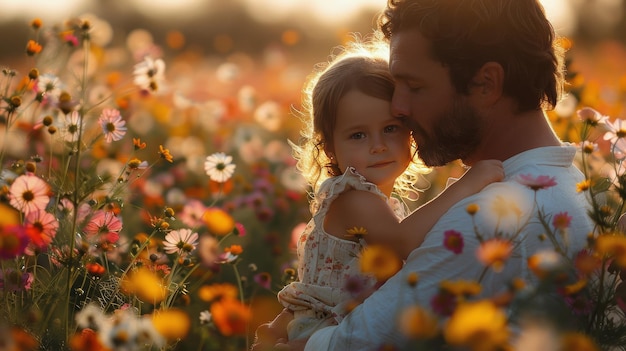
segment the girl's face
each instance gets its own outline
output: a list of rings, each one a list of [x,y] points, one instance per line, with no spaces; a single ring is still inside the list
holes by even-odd
[[[410,132],[399,119],[395,118],[391,115],[390,102],[385,100],[372,97],[356,90],[351,90],[340,100],[337,113],[336,126],[332,138],[332,148],[325,151],[329,156],[333,154],[335,161],[343,173],[349,166],[353,167],[370,182],[376,184],[384,194],[390,195],[396,178],[402,174],[408,166],[411,159],[410,142]]]

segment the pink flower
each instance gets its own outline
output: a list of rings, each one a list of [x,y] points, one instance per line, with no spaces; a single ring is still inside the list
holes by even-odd
[[[241,223],[238,222],[235,224],[236,234],[241,237],[245,236],[247,232],[246,231],[245,226]]]
[[[0,258],[5,259],[12,259],[24,253],[24,251],[28,244],[29,240],[25,227],[20,225],[5,225],[0,227]]]
[[[99,119],[99,123],[102,129],[105,139],[107,143],[111,143],[113,141],[117,141],[123,138],[126,133],[127,129],[125,126],[126,122],[122,118],[119,111],[115,109],[111,109],[105,108],[102,113]]]
[[[101,210],[97,210],[85,225],[84,230],[88,238],[92,239],[97,237],[102,242],[114,243],[118,241],[120,232],[122,228],[122,222],[113,212]]]
[[[572,218],[573,217],[569,216],[567,212],[563,212],[556,214],[553,218],[553,219],[552,223],[556,230],[564,230],[568,228],[571,222]]]
[[[464,245],[463,235],[459,232],[454,230],[448,230],[444,232],[444,237],[443,244],[445,248],[451,251],[456,254],[462,253]]]
[[[535,191],[548,188],[557,185],[556,178],[544,175],[542,175],[535,177],[530,174],[523,174],[518,176],[517,181],[521,184],[526,186]]]
[[[25,218],[24,223],[29,230],[27,231],[30,237],[31,241],[27,250],[27,254],[34,254],[35,250],[43,250],[51,243],[56,234],[59,227],[59,223],[53,215],[43,210],[30,212]]]
[[[24,291],[30,290],[34,278],[32,273],[26,272],[21,273],[13,269],[7,269],[6,271],[0,270],[0,290],[5,291],[15,292]]]
[[[197,227],[201,226],[204,222],[202,217],[207,207],[200,201],[192,199],[186,202],[181,212],[177,216],[186,226],[193,227]]]
[[[262,287],[269,290],[271,287],[271,275],[266,272],[262,272],[257,274],[254,276],[254,281]]]
[[[218,240],[214,237],[209,235],[204,235],[199,239],[198,250],[198,255],[205,266],[211,267],[215,265],[219,255],[219,244]]]
[[[18,176],[11,185],[9,190],[10,204],[17,209],[21,211],[26,215],[31,212],[34,211],[44,210],[48,204],[50,199],[48,195],[49,191],[49,187],[47,183],[35,175],[29,174]]]

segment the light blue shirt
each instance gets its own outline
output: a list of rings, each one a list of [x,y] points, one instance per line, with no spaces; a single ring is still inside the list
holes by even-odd
[[[527,258],[539,250],[554,248],[549,240],[540,240],[539,236],[546,232],[537,219],[537,211],[540,207],[550,224],[552,216],[565,211],[572,218],[565,241],[568,245],[568,254],[572,256],[585,246],[587,236],[594,228],[587,213],[588,205],[585,193],[577,193],[576,184],[584,180],[584,176],[573,164],[576,148],[569,145],[533,149],[514,156],[504,162],[505,179],[501,182],[491,184],[480,192],[457,203],[438,221],[426,237],[422,245],[411,253],[402,269],[346,317],[339,325],[324,328],[313,334],[307,343],[304,351],[337,350],[374,350],[383,344],[393,344],[401,347],[407,342],[398,327],[397,318],[400,312],[415,304],[429,308],[432,297],[436,295],[441,281],[478,280],[485,268],[474,256],[480,244],[475,234],[471,216],[465,211],[468,204],[478,204],[480,209],[475,215],[476,227],[484,238],[491,238],[497,230],[504,232],[507,236],[516,235],[515,241],[519,241],[500,273],[488,268],[481,281],[483,296],[492,296],[503,289],[514,276],[530,281],[536,279],[528,269]],[[517,181],[520,175],[544,176],[553,177],[557,184],[548,188],[535,191]],[[464,245],[462,254],[455,254],[443,246],[444,231],[452,230],[462,233]],[[407,276],[414,272],[418,274],[420,282],[414,287],[408,286]]]

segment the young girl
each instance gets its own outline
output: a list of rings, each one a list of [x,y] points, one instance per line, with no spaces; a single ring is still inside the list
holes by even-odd
[[[458,180],[438,196],[406,217],[404,204],[391,194],[408,195],[419,174],[430,171],[415,157],[415,147],[408,129],[403,125],[402,120],[391,115],[390,105],[395,85],[389,72],[386,51],[388,44],[371,41],[353,44],[309,80],[304,90],[303,136],[300,146],[293,145],[299,169],[307,179],[315,193],[311,206],[313,216],[298,241],[298,281],[288,285],[279,292],[278,299],[286,308],[272,323],[257,330],[257,336],[263,339],[263,333],[269,331],[272,340],[282,336],[287,322],[288,340],[306,338],[318,329],[339,322],[346,313],[345,305],[353,297],[345,287],[348,280],[360,277],[367,287],[373,287],[376,282],[372,277],[364,276],[359,270],[359,257],[365,243],[385,245],[393,249],[402,260],[415,248],[419,246],[432,226],[452,205],[504,176],[501,161],[491,160],[477,163]],[[357,227],[363,235],[351,236],[347,233]]]

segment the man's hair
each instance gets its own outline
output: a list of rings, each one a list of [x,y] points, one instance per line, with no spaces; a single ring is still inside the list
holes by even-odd
[[[473,84],[472,79],[477,71],[487,62],[497,62],[504,68],[505,74],[503,86],[503,93],[517,100],[517,108],[519,112],[544,108],[553,109],[562,95],[564,80],[563,50],[559,45],[554,29],[546,17],[543,8],[537,0],[388,0],[387,6],[378,19],[378,26],[389,41],[395,33],[406,30],[418,30],[430,43],[433,58],[449,68],[452,82],[459,93],[468,93]]]

